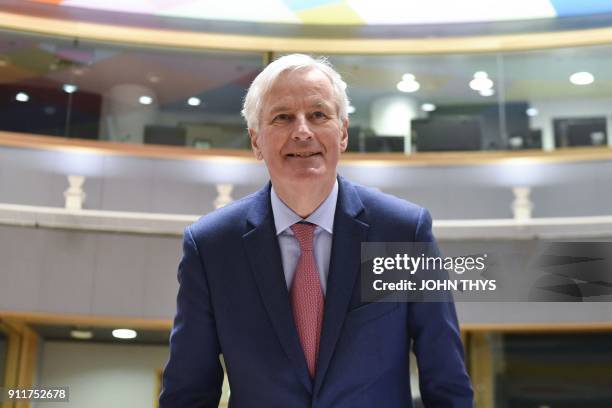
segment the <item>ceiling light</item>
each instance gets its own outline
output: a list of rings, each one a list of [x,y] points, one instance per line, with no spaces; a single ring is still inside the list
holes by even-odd
[[[129,329],[116,329],[112,331],[113,338],[114,337],[120,339],[132,339],[136,337],[137,336],[137,332],[133,330]]]
[[[81,340],[87,340],[93,338],[93,333],[91,330],[75,329],[71,330],[70,334],[72,338],[73,338]]]
[[[71,94],[75,92],[79,88],[75,85],[71,84],[64,84],[63,87],[64,92]]]
[[[401,81],[397,83],[397,88],[399,91],[408,93],[415,92],[420,89],[420,84],[416,81]]]
[[[491,88],[486,88],[488,89],[483,89],[479,91],[479,94],[482,96],[487,97],[491,96],[495,94],[494,90]]]
[[[575,72],[577,73],[572,74],[569,79],[572,84],[577,85],[586,85],[590,84],[594,82],[594,77],[591,73],[587,72]]]
[[[416,80],[415,75],[408,73],[404,73],[401,81],[397,83],[397,89],[402,92],[406,92],[409,93],[414,92],[420,89],[420,84]]]
[[[478,71],[474,73],[473,77],[476,79],[484,79],[488,78],[488,76],[487,72],[483,71]]]
[[[139,101],[139,103],[145,105],[149,105],[153,102],[153,98],[149,96],[140,96]]]
[[[526,111],[527,116],[532,117],[534,117],[538,115],[539,113],[539,111],[535,108],[528,108]]]
[[[347,108],[347,113],[350,114],[354,113],[356,110],[356,108],[352,105],[349,104]]]
[[[24,92],[20,92],[16,94],[15,99],[20,102],[25,102],[29,101],[29,95]]]
[[[201,104],[201,100],[199,98],[195,97],[190,97],[187,102],[188,105],[193,106],[198,106]]]
[[[425,103],[421,105],[421,109],[426,112],[431,112],[436,110],[436,106],[434,104],[430,103]]]
[[[476,91],[481,91],[487,89],[491,89],[494,85],[492,80],[486,77],[476,77],[472,80],[471,80],[469,84],[470,88]]]

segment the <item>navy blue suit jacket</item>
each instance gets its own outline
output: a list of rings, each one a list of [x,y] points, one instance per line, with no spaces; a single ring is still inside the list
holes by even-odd
[[[421,397],[427,407],[472,407],[472,389],[465,369],[463,352],[454,305],[446,302],[430,303],[361,303],[359,280],[361,242],[374,241],[400,242],[413,241],[433,242],[430,216],[427,210],[405,201],[349,182],[339,176],[339,192],[334,222],[334,231],[320,347],[315,378],[310,379],[292,315],[270,203],[270,184],[258,192],[205,216],[184,231],[184,254],[179,267],[179,289],[176,315],[170,341],[170,357],[164,372],[160,408],[217,407],[220,397],[223,372],[218,356],[223,354],[231,389],[230,407],[300,408],[305,407],[333,408],[412,407],[409,377],[409,350],[412,343],[419,369]]]

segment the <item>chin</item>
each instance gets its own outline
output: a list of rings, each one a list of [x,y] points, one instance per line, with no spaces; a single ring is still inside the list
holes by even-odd
[[[316,169],[301,169],[299,170],[294,170],[285,173],[284,180],[287,185],[302,185],[302,186],[315,184],[319,184],[323,182],[328,178],[327,174]]]

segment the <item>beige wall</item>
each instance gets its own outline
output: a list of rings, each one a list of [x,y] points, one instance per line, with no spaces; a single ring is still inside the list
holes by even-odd
[[[53,342],[49,341],[42,344],[38,384],[42,386],[68,386],[70,390],[70,403],[48,403],[34,405],[33,408],[68,408],[72,407],[85,408],[128,407],[133,408],[153,408],[156,399],[157,377],[157,370],[164,366],[168,356],[168,348],[164,346],[125,345],[93,343]]]

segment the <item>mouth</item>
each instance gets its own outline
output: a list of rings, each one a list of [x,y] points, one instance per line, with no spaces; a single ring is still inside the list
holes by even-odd
[[[286,155],[289,157],[291,157],[306,158],[322,154],[319,152],[294,152],[296,153],[290,153]]]

